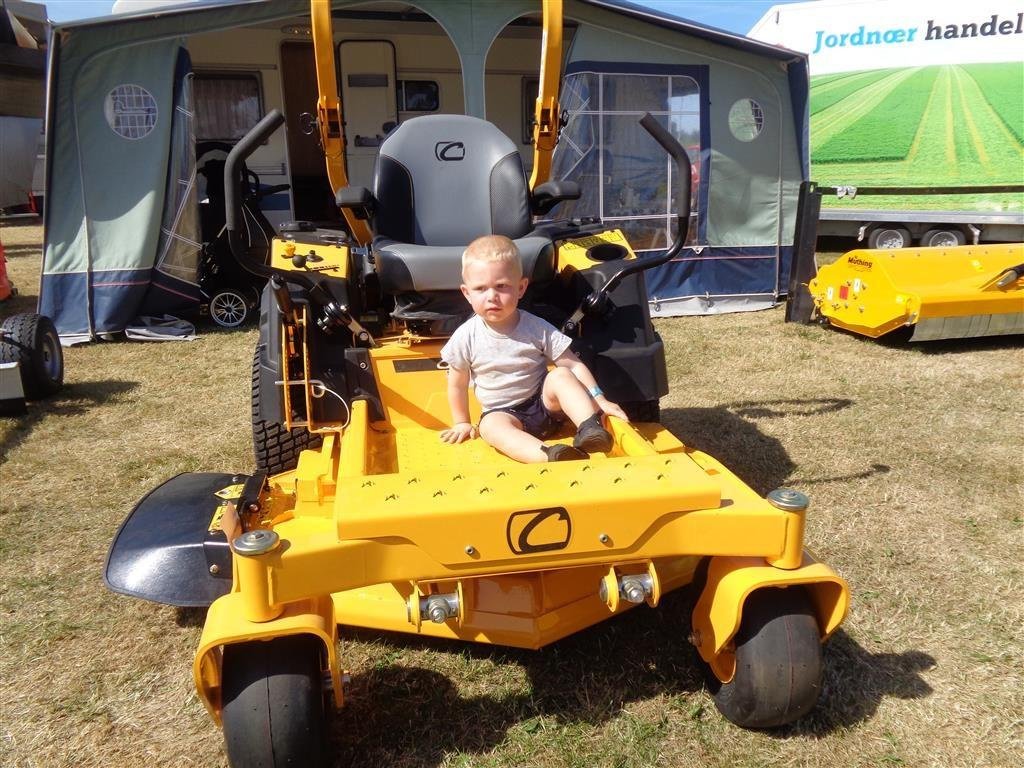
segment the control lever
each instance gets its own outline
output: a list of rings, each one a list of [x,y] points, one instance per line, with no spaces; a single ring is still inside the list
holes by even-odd
[[[617,272],[599,289],[588,294],[573,313],[563,324],[561,330],[568,335],[575,334],[583,317],[599,315],[607,309],[610,294],[624,278],[638,272],[656,267],[668,262],[681,251],[687,239],[691,206],[691,164],[685,148],[649,113],[645,113],[639,124],[655,139],[676,162],[678,182],[677,213],[677,234],[669,249],[662,256],[637,258]]]

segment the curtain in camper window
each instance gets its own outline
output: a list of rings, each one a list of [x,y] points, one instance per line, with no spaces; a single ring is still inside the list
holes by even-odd
[[[583,195],[578,201],[563,203],[559,216],[599,216],[604,222],[622,229],[636,251],[665,250],[674,235],[679,183],[674,162],[638,123],[645,112],[650,112],[674,135],[687,150],[693,164],[690,225],[687,243],[704,242],[700,200],[700,165],[707,142],[702,126],[702,104],[704,99],[698,77],[681,67],[654,73],[619,71],[615,72],[583,71],[567,73],[563,87],[562,105],[569,117],[553,159],[552,178],[578,181]]]

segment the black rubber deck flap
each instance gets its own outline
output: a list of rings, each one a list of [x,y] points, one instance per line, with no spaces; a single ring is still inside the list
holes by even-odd
[[[226,501],[215,493],[231,486],[245,484],[250,476],[225,473],[185,473],[169,479],[142,499],[121,526],[112,542],[104,572],[105,582],[112,591],[159,603],[185,607],[208,607],[214,600],[231,590],[231,552],[223,532],[209,529],[217,509]]]

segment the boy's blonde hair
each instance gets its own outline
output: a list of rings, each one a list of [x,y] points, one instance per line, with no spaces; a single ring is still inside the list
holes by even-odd
[[[522,277],[522,263],[518,248],[512,240],[502,235],[486,235],[476,239],[464,250],[462,257],[462,267],[463,275],[468,264],[472,262],[496,262],[511,265],[515,271],[517,280]]]

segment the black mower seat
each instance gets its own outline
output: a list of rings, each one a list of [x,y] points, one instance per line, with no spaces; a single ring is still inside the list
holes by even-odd
[[[491,123],[474,117],[457,115],[427,115],[403,122],[381,144],[375,169],[373,194],[375,207],[373,248],[382,290],[392,295],[456,291],[461,283],[461,255],[468,243],[485,234],[503,234],[516,242],[522,256],[524,275],[533,282],[550,280],[554,274],[554,249],[550,237],[533,232],[527,181],[517,146]]]

